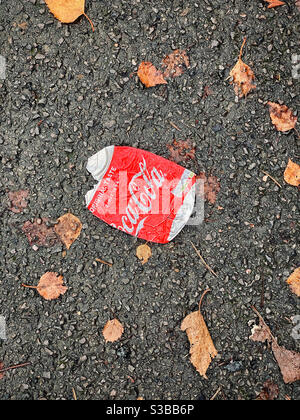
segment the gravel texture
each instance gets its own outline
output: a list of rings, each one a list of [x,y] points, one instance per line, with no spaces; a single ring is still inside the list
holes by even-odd
[[[205,1],[87,0],[86,11],[95,24],[94,34],[84,16],[72,25],[61,24],[50,13],[42,0],[0,0],[0,54],[7,59],[6,80],[0,82],[1,230],[0,267],[0,315],[6,318],[7,340],[0,340],[0,360],[7,366],[30,361],[31,366],[7,372],[0,382],[0,399],[73,399],[72,387],[79,399],[188,399],[211,398],[220,387],[217,399],[254,399],[268,378],[278,384],[281,398],[300,399],[300,384],[285,385],[274,357],[266,345],[250,342],[251,326],[258,320],[250,305],[256,305],[281,345],[300,352],[300,341],[292,338],[292,317],[300,314],[299,301],[284,282],[299,263],[299,191],[283,183],[283,173],[289,158],[299,162],[299,140],[295,132],[280,135],[271,124],[266,101],[281,101],[296,111],[299,107],[299,80],[292,77],[292,55],[299,53],[299,15],[292,0],[286,6],[268,10],[264,1],[224,0]],[[152,246],[153,256],[144,267],[135,255],[137,246],[143,242],[110,228],[86,210],[84,196],[94,183],[85,168],[89,156],[106,146],[113,144],[139,147],[169,158],[168,145],[175,138],[196,143],[196,160],[185,164],[190,170],[210,172],[222,182],[216,206],[205,205],[205,223],[198,227],[186,227],[171,244]],[[197,307],[201,294],[208,287],[212,290],[203,303],[203,313],[219,354],[208,369],[208,380],[202,379],[190,363],[188,337],[179,329],[183,318]],[[82,220],[82,234],[64,257],[60,244],[51,248],[31,247],[22,231],[23,223],[45,217],[54,221],[69,210]],[[145,89],[134,74],[142,61],[151,61],[157,66],[168,53],[177,48],[186,49],[191,61],[191,68],[182,76],[161,87]],[[248,38],[243,59],[255,71],[257,88],[246,100],[237,101],[227,78],[238,57],[244,36]],[[56,301],[47,302],[34,291],[20,287],[22,282],[35,285],[46,270],[58,272],[64,276],[69,291]],[[126,328],[122,340],[106,345],[102,335],[104,324],[116,316]],[[29,190],[28,205],[19,215],[9,211],[8,191]],[[194,243],[219,277],[214,277],[201,264],[190,242]],[[265,183],[263,170],[281,182],[281,189],[269,178]],[[96,257],[113,263],[112,267],[95,262]],[[211,94],[205,98],[206,86],[210,86]],[[170,121],[181,129],[179,133]]]

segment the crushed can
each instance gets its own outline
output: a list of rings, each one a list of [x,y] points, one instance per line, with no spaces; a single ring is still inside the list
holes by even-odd
[[[109,146],[94,155],[88,160],[87,169],[98,183],[94,188],[86,194],[86,204],[88,209],[97,217],[111,226],[131,235],[150,242],[165,244],[175,238],[187,223],[194,209],[196,176],[194,173],[173,162],[147,151],[125,146]]]

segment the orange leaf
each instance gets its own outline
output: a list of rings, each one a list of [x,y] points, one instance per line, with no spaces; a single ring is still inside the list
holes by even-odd
[[[268,9],[269,7],[269,9],[284,5],[287,4],[279,0],[264,0],[269,3]]]
[[[167,68],[163,74],[164,78],[170,78],[170,77],[174,78],[179,76],[183,74],[185,69],[190,67],[190,62],[188,57],[186,51],[181,50],[177,49],[178,50],[173,51],[170,55],[166,56],[162,62],[162,65]]]
[[[290,160],[284,174],[284,178],[287,183],[294,186],[298,187],[300,184],[300,166]]]
[[[85,13],[85,0],[45,0],[45,1],[51,12],[55,17],[63,23],[72,23],[77,20],[80,16],[84,15],[88,20],[92,26],[92,30],[94,31],[94,27],[92,22],[89,18]]]
[[[150,247],[146,244],[142,245],[140,245],[137,249],[136,254],[139,259],[140,260],[142,261],[142,265],[147,264],[149,260],[152,255],[152,252]]]
[[[239,59],[237,63],[230,73],[230,78],[234,78],[232,82],[234,85],[236,95],[241,98],[245,96],[246,97],[251,90],[256,89],[256,86],[252,83],[255,79],[254,73],[249,66],[245,64],[242,60],[243,49],[247,39],[246,37],[241,48]]]
[[[287,281],[287,284],[289,284],[292,291],[294,293],[299,297],[300,297],[300,267],[298,268],[297,268],[289,278]]]
[[[167,82],[164,78],[161,72],[158,70],[156,68],[151,62],[142,62],[138,70],[138,76],[143,84],[148,88],[156,86],[162,84],[167,84]]]
[[[82,225],[80,220],[75,216],[70,213],[68,213],[58,219],[58,223],[55,227],[55,231],[67,248],[69,250],[71,246],[79,236],[81,232],[82,228]]]
[[[207,290],[203,295],[200,301],[199,310],[188,315],[183,321],[181,326],[181,330],[186,332],[191,345],[190,351],[191,357],[191,362],[199,373],[206,379],[207,379],[206,373],[211,362],[213,358],[217,356],[217,350],[216,350],[205,322],[203,317],[200,311],[201,303],[204,296],[209,290]]]
[[[107,343],[108,342],[114,342],[121,338],[122,335],[124,331],[124,329],[121,323],[116,319],[107,322],[103,330],[103,335]]]
[[[63,286],[63,277],[57,273],[51,272],[46,272],[41,278],[39,282],[38,286],[30,286],[23,284],[21,285],[24,287],[36,289],[41,296],[47,300],[53,300],[66,293],[68,289],[66,286]]]
[[[292,110],[290,109],[285,105],[280,105],[272,102],[268,102],[269,107],[270,111],[270,115],[272,122],[275,126],[278,131],[285,132],[295,128],[297,121],[297,117],[294,116]]]

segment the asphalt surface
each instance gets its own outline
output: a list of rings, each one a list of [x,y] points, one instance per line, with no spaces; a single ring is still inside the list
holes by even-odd
[[[58,23],[41,0],[2,1],[0,5],[0,54],[7,59],[6,79],[0,81],[1,229],[0,316],[5,317],[7,340],[0,340],[0,359],[6,367],[30,361],[30,366],[9,371],[0,382],[0,399],[73,399],[73,388],[78,399],[209,399],[218,391],[217,399],[254,399],[268,379],[278,384],[281,398],[300,398],[299,383],[285,385],[274,357],[266,345],[250,342],[251,326],[258,320],[250,305],[257,307],[281,345],[300,352],[300,341],[292,338],[292,317],[300,315],[299,301],[286,285],[285,280],[299,264],[299,189],[284,184],[283,173],[289,158],[299,162],[299,140],[294,132],[280,135],[271,124],[266,103],[281,101],[296,111],[299,107],[299,79],[292,77],[292,54],[299,54],[299,15],[292,0],[286,6],[268,10],[264,1],[168,1],[87,1],[86,12],[96,25],[94,34],[84,16],[70,26]],[[185,163],[190,170],[209,172],[220,179],[221,187],[216,205],[205,205],[205,222],[199,227],[187,226],[171,244],[152,246],[153,256],[144,267],[136,256],[136,247],[143,242],[110,228],[86,210],[84,196],[94,183],[85,168],[89,156],[111,144],[139,147],[169,158],[168,144],[174,139],[191,139],[196,145],[196,160]],[[54,221],[69,210],[81,219],[83,226],[81,235],[64,257],[63,246],[33,249],[22,232],[25,221],[46,217]],[[208,380],[201,378],[189,361],[189,342],[179,326],[185,316],[196,309],[201,295],[208,286],[211,290],[203,304],[203,314],[219,354],[207,372]],[[166,86],[145,90],[134,73],[142,61],[152,61],[157,67],[165,56],[177,48],[187,50],[192,68]],[[243,59],[255,71],[257,88],[246,100],[236,101],[233,88],[226,79],[236,61],[245,35],[248,39]],[[69,291],[54,302],[47,302],[33,290],[22,288],[20,283],[35,284],[47,270],[62,273]],[[104,324],[116,316],[126,328],[122,340],[107,345],[102,335]],[[9,209],[8,191],[29,190],[28,206],[21,214],[14,214]],[[218,277],[214,277],[201,263],[190,242],[194,243]],[[263,170],[281,183],[282,189],[269,179],[265,182]],[[111,267],[95,262],[96,257],[111,262]],[[212,93],[206,97],[207,85]]]

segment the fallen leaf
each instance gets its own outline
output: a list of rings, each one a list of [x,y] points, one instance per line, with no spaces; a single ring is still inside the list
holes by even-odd
[[[297,186],[296,187],[300,186],[300,166],[289,159],[289,162],[284,174],[284,178],[287,183],[293,186]]]
[[[268,9],[269,7],[269,9],[284,5],[287,4],[279,0],[264,0],[268,3],[269,3]]]
[[[293,351],[288,350],[283,347],[279,346],[277,342],[273,340],[272,345],[272,349],[275,357],[282,373],[284,382],[287,384],[295,382],[300,380],[300,353]]]
[[[122,325],[117,319],[114,319],[107,322],[103,330],[103,335],[105,339],[106,342],[114,342],[120,339],[124,331],[124,327]]]
[[[141,81],[147,88],[154,87],[161,84],[167,84],[167,82],[164,78],[162,73],[158,70],[156,68],[151,62],[142,62],[140,66],[139,67],[138,72],[137,74]]]
[[[278,131],[285,132],[295,128],[297,121],[297,117],[293,115],[293,111],[290,109],[285,105],[280,105],[272,102],[268,102],[270,113],[270,115],[272,122],[275,126]]]
[[[211,175],[207,176],[205,172],[201,172],[196,178],[198,180],[203,180],[204,182],[204,186],[202,191],[200,191],[198,195],[200,194],[200,198],[205,199],[203,200],[207,201],[213,205],[216,203],[218,194],[220,192],[221,186],[220,188],[220,183],[217,177]]]
[[[25,234],[29,242],[30,246],[36,245],[42,247],[50,247],[55,245],[55,244],[61,242],[56,233],[53,226],[48,226],[49,219],[44,218],[42,219],[37,219],[32,223],[29,221],[25,222],[22,228],[23,233]]]
[[[18,27],[21,29],[26,30],[28,27],[28,23],[27,22],[23,22],[19,24],[18,23]]]
[[[258,316],[260,321],[259,326],[255,326],[252,332],[252,336],[249,338],[253,341],[262,342],[269,341],[267,342],[271,343],[273,353],[282,373],[283,379],[286,384],[291,383],[300,380],[300,353],[293,351],[288,350],[283,347],[279,346],[276,338],[272,334],[271,330],[266,324],[264,320],[257,310],[253,306],[253,309]]]
[[[62,295],[65,294],[68,289],[67,287],[63,285],[63,277],[57,273],[51,272],[46,272],[41,278],[39,282],[38,286],[30,286],[22,284],[23,287],[29,288],[36,289],[41,296],[45,299],[50,301],[56,299]]]
[[[8,191],[8,195],[10,202],[10,206],[9,210],[16,214],[22,213],[25,208],[26,208],[28,204],[26,200],[26,199],[29,195],[29,191],[27,190],[19,190],[21,191],[9,192]]]
[[[243,51],[247,38],[245,38],[242,47],[241,47],[239,59],[237,63],[230,73],[230,78],[234,79],[230,83],[234,85],[235,92],[237,96],[241,98],[245,96],[246,97],[251,90],[256,89],[256,86],[252,83],[255,79],[254,73],[249,66],[245,64],[242,60]]]
[[[266,342],[264,341],[272,342],[272,334],[270,328],[267,326],[262,317],[259,317],[259,325],[255,325],[252,329],[250,339],[255,342]]]
[[[297,0],[296,3],[295,2],[297,9],[298,7],[299,13],[300,11],[300,0]]]
[[[185,69],[190,67],[190,63],[189,58],[187,55],[186,51],[178,49],[165,57],[162,62],[162,66],[167,68],[166,69],[163,74],[164,79],[165,78],[173,78],[178,77],[184,73]]]
[[[195,159],[195,147],[189,139],[185,141],[181,140],[178,140],[178,141],[174,139],[172,143],[172,144],[167,145],[168,148],[170,153],[170,159],[175,162],[177,163],[184,162]]]
[[[139,259],[140,260],[142,261],[142,265],[147,264],[149,260],[152,255],[152,252],[150,247],[146,244],[142,245],[140,245],[137,249],[136,254]]]
[[[49,9],[54,16],[63,23],[72,23],[76,21],[79,17],[83,15],[87,18],[91,25],[94,32],[94,26],[92,22],[89,17],[85,13],[85,0],[45,0],[46,3]]]
[[[211,363],[213,358],[217,356],[217,350],[216,350],[209,332],[204,319],[200,311],[203,298],[209,290],[208,290],[202,295],[199,306],[199,310],[188,315],[183,321],[181,325],[181,330],[186,332],[191,345],[190,352],[191,358],[191,362],[196,369],[200,374],[202,376],[207,379],[206,373]]]
[[[300,296],[300,267],[294,271],[292,275],[288,278],[287,283],[294,294],[295,293],[299,298]]]
[[[59,222],[55,226],[55,231],[65,245],[68,250],[71,246],[80,235],[82,228],[81,221],[77,217],[70,213],[68,213],[63,216],[59,218],[57,222]]]
[[[279,394],[279,388],[277,384],[276,384],[270,380],[269,380],[264,383],[262,391],[256,399],[256,400],[267,401],[275,400],[278,398]]]

